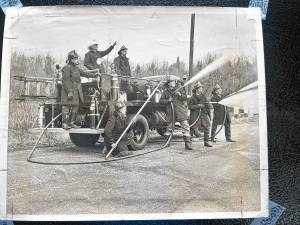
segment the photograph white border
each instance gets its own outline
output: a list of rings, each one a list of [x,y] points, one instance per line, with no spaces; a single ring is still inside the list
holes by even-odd
[[[259,106],[260,152],[260,191],[261,211],[231,212],[188,213],[135,214],[91,214],[69,215],[22,215],[24,214],[10,215],[6,215],[7,181],[7,150],[8,128],[9,96],[10,72],[10,63],[11,57],[10,44],[12,36],[9,31],[13,21],[11,18],[17,16],[25,12],[32,7],[27,7],[19,9],[8,9],[6,15],[3,44],[1,80],[0,129],[0,192],[0,220],[16,220],[55,221],[78,221],[101,220],[107,221],[116,220],[163,220],[186,219],[206,219],[241,218],[268,217],[269,192],[268,194],[268,156],[267,133],[266,96],[264,61],[264,53],[262,35],[261,13],[259,8],[255,8],[247,9],[249,16],[257,22],[256,31],[256,42],[258,77]],[[169,7],[137,6],[94,6],[99,8],[103,13],[114,14],[122,12],[137,13],[142,9],[146,9],[155,12],[165,12],[169,10],[173,13],[196,13],[206,7]],[[232,12],[232,8],[217,8],[207,7],[209,14],[211,9],[215,9],[217,13],[221,13]],[[73,6],[61,6],[65,10],[72,10]],[[245,8],[233,8],[240,10],[245,10]]]

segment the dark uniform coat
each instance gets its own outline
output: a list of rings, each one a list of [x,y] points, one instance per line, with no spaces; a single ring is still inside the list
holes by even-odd
[[[87,72],[83,70],[77,65],[71,64],[73,63],[69,63],[63,67],[62,70],[62,84],[61,103],[64,105],[74,105],[78,106],[79,104],[80,99],[82,103],[84,103],[83,94],[81,85],[81,81],[80,77],[82,76],[87,77],[95,77],[95,75],[91,73]],[[68,99],[68,94],[72,94],[73,98],[72,99]]]
[[[178,91],[181,93],[181,96],[176,95],[172,96],[173,92],[173,90],[171,90],[167,88],[167,89],[163,91],[161,98],[161,101],[164,102],[168,101],[169,98],[172,97],[173,106],[174,106],[175,121],[179,121],[177,122],[183,121],[188,119],[188,111],[186,101],[187,103],[187,95],[185,89],[182,89]],[[171,122],[172,116],[172,108],[170,104],[168,104],[166,108],[166,110],[169,122]]]
[[[124,131],[127,125],[128,125],[127,122],[126,118],[123,118],[115,111],[109,118],[106,124],[104,131],[104,141],[107,148],[109,150],[111,149],[111,145],[116,142]],[[116,148],[111,155],[115,155],[122,151],[128,151],[127,141],[129,141],[125,139],[127,138],[125,134],[124,137],[118,144]]]
[[[209,140],[209,134],[211,125],[210,121],[210,112],[212,109],[212,105],[205,102],[209,102],[204,94],[200,94],[200,95],[193,94],[189,101],[189,108],[191,111],[190,120],[190,124],[194,123],[198,118],[199,112],[201,109],[200,114],[201,112],[199,119],[196,123],[196,124],[191,127],[193,128],[197,128],[201,126],[204,132],[204,143],[207,143]]]
[[[120,55],[114,59],[114,65],[117,75],[124,76],[131,76],[131,71],[129,63],[129,59],[125,56],[122,56]]]
[[[101,58],[110,53],[114,47],[115,46],[110,46],[109,48],[104,51],[90,51],[85,54],[84,62],[84,66],[88,68],[90,70],[96,69],[100,69],[100,72],[104,73],[105,71],[103,65],[98,65],[97,63],[97,59],[100,58]]]
[[[208,101],[207,97],[203,94],[198,95],[194,94],[193,94],[191,98],[189,99],[188,106],[190,110],[190,119],[189,123],[191,124],[195,122],[198,118],[200,113],[201,117],[204,118],[204,117],[206,118],[210,116],[210,112],[213,108],[213,106],[211,104],[207,103]],[[203,105],[203,107],[200,107],[199,103]],[[210,123],[209,120],[208,123]],[[195,126],[197,124],[196,122]],[[200,110],[201,108],[201,112]]]
[[[213,124],[220,125],[222,125],[224,120],[225,112],[226,114],[226,122],[231,122],[231,120],[228,109],[226,107],[226,113],[225,110],[225,106],[220,104],[214,103],[213,105],[214,111],[214,115]],[[212,102],[218,102],[222,100],[222,96],[221,96],[214,94],[213,95],[211,99]]]

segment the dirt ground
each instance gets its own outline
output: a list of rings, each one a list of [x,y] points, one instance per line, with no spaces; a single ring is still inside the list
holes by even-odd
[[[186,151],[180,136],[176,136],[170,147],[162,150],[138,157],[109,163],[82,165],[66,165],[62,166],[33,164],[25,160],[31,149],[31,146],[21,151],[8,152],[8,195],[7,204],[8,214],[33,214],[37,215],[50,214],[77,214],[148,213],[225,212],[260,211],[259,153],[258,121],[243,121],[232,125],[232,134],[237,143],[227,143],[224,139],[224,130],[217,136],[218,141],[213,148],[203,147],[203,141],[198,138],[193,139],[193,151]],[[103,159],[99,146],[92,148],[79,148],[72,145],[41,148],[35,153],[34,158],[40,160],[52,162],[73,162]],[[163,144],[163,139],[153,132],[146,150],[154,149]]]

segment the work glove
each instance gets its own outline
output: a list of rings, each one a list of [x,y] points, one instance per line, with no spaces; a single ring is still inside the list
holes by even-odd
[[[176,92],[175,95],[176,96],[180,97],[181,96],[183,95],[179,92]]]
[[[67,96],[68,100],[74,99],[73,98],[73,93],[71,92],[69,92]]]

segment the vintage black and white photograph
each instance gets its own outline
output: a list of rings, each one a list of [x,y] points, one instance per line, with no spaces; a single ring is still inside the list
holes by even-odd
[[[59,6],[53,7],[26,7],[7,11],[4,35],[1,90],[1,165],[2,171],[0,178],[6,183],[1,192],[1,217],[16,220],[54,220],[177,219],[268,217],[268,173],[266,108],[263,42],[260,11],[255,8],[161,7],[99,7]]]

